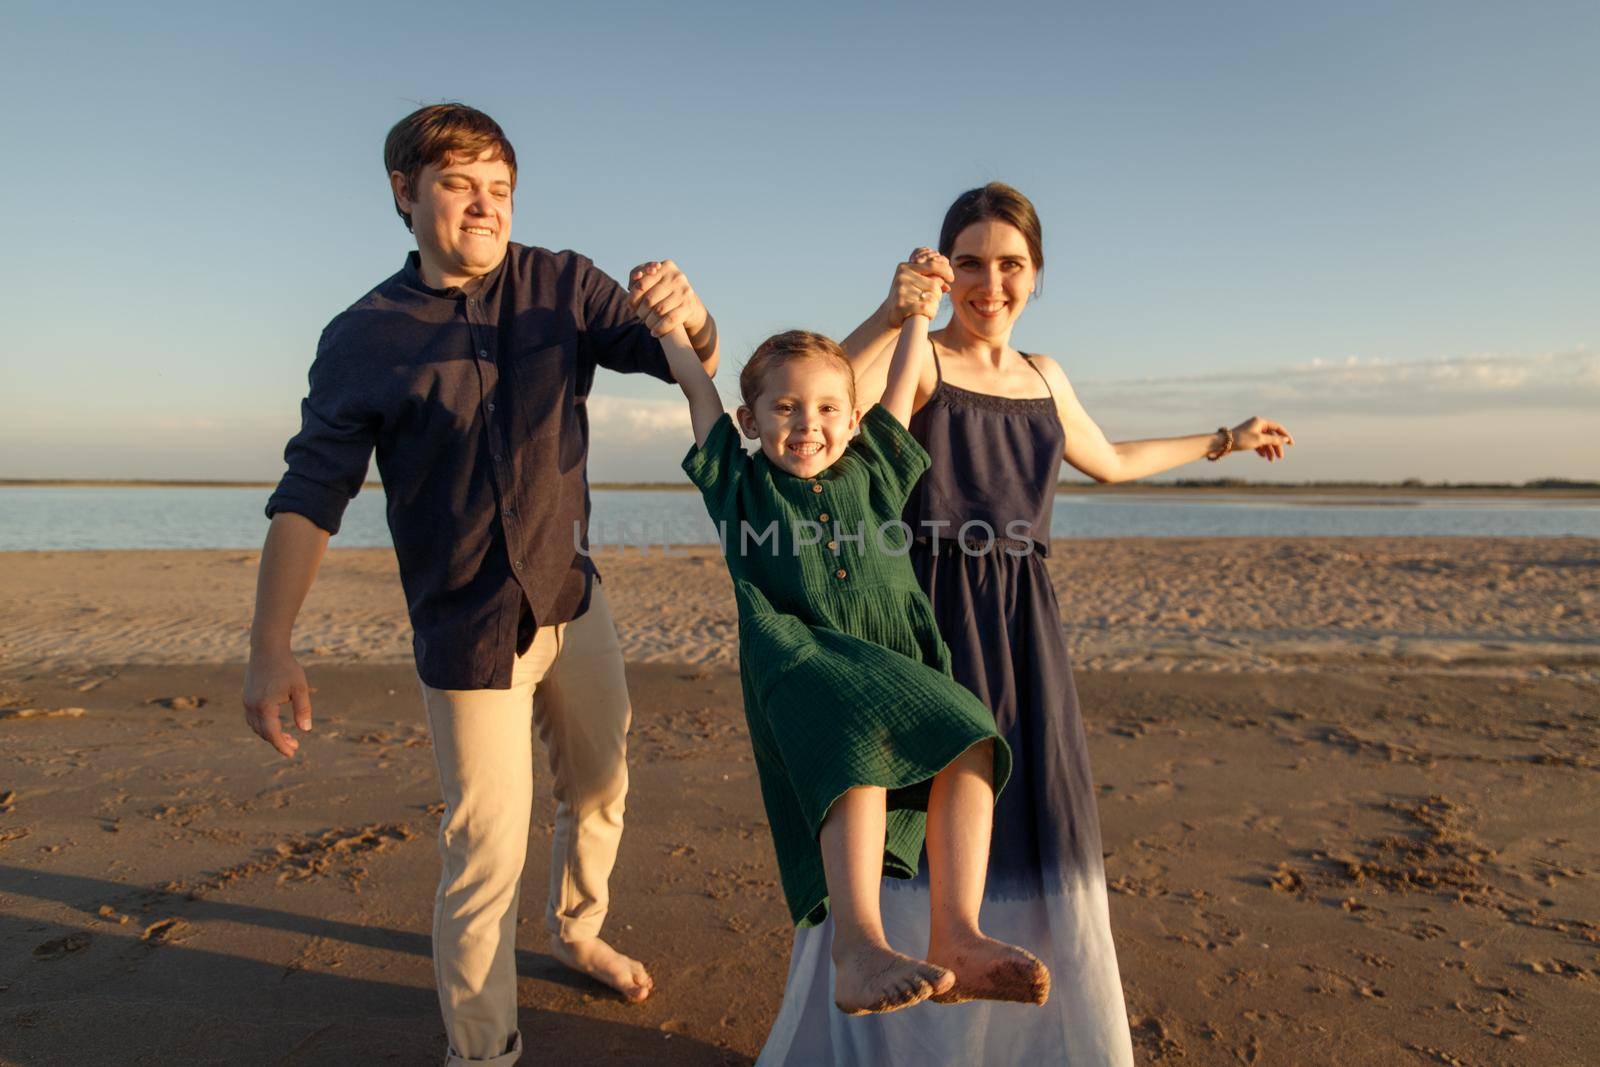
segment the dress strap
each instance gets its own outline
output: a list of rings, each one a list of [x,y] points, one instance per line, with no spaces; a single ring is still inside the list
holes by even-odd
[[[1021,353],[1028,365],[1034,369],[1044,383],[1052,400],[1054,400],[1054,394],[1049,382],[1043,373],[1034,362],[1032,356],[1026,353]]]
[[[934,358],[936,373],[936,389],[942,382],[942,369],[939,357],[938,348],[937,344],[930,335],[928,339]]]

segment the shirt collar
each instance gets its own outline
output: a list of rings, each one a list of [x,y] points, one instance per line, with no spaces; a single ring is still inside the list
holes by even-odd
[[[409,253],[401,273],[406,284],[432,296],[444,299],[455,299],[479,295],[495,282],[505,269],[506,261],[510,256],[510,247],[498,265],[486,274],[470,280],[465,285],[457,287],[436,288],[427,284],[420,271],[420,254],[417,250]]]

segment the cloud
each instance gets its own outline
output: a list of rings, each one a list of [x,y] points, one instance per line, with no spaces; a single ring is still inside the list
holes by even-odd
[[[1322,361],[1272,368],[1233,370],[1197,375],[1075,382],[1075,388],[1092,415],[1100,410],[1128,414],[1190,412],[1224,403],[1229,411],[1252,409],[1281,418],[1299,414],[1379,414],[1438,415],[1519,410],[1575,411],[1600,409],[1600,352],[1580,348],[1530,357],[1483,354],[1418,361],[1398,361],[1352,356],[1342,361]]]
[[[643,443],[669,435],[684,441],[692,440],[692,424],[687,401],[681,396],[670,398],[638,398],[592,395],[587,402],[592,437],[616,443],[628,442]]]

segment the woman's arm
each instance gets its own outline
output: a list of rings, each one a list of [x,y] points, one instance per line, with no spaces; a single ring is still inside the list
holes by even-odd
[[[1049,382],[1066,436],[1064,459],[1075,468],[1100,483],[1131,481],[1154,475],[1194,461],[1224,449],[1224,435],[1218,432],[1180,437],[1111,442],[1083,408],[1059,364],[1045,357],[1033,357]],[[1255,416],[1233,428],[1233,451],[1252,450],[1270,461],[1284,457],[1284,448],[1294,444],[1293,438],[1282,425]]]
[[[715,385],[681,324],[659,338],[674,376],[689,403],[696,446],[703,446],[712,428],[725,411]]]

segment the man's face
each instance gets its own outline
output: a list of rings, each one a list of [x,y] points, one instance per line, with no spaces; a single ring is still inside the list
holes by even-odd
[[[505,160],[484,158],[492,153],[487,151],[473,161],[458,157],[424,167],[412,189],[408,189],[403,174],[392,172],[391,182],[397,202],[410,213],[418,246],[425,281],[439,288],[458,286],[495,269],[505,256],[511,227],[513,203],[512,175]]]

